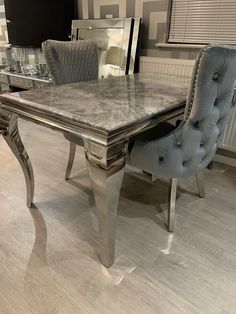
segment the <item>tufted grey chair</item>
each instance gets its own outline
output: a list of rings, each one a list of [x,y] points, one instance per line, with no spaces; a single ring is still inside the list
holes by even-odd
[[[148,133],[144,133],[137,137],[133,145],[130,155],[130,163],[134,166],[154,175],[162,177],[166,177],[171,180],[170,193],[170,203],[168,213],[168,230],[173,232],[175,220],[175,207],[177,183],[177,178],[192,175],[197,175],[197,181],[199,189],[199,193],[201,197],[205,197],[204,188],[201,179],[201,172],[210,162],[215,154],[225,125],[231,109],[236,77],[236,47],[220,45],[208,45],[200,51],[199,55],[196,61],[186,105],[184,118],[178,127],[173,129],[170,133],[158,139],[158,127],[153,129]]]
[[[58,85],[77,82],[84,81],[93,80],[98,78],[98,49],[96,43],[90,40],[84,40],[65,42],[52,40],[48,40],[42,43],[42,48],[49,71],[53,84]],[[77,145],[83,146],[83,140],[77,137],[69,135],[66,132],[64,135],[66,139],[70,141],[70,150],[68,163],[65,176],[65,180],[69,178],[73,164]]]

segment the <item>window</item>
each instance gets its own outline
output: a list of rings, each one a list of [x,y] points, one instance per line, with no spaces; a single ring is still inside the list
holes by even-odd
[[[172,0],[172,6],[169,36],[169,42],[180,43],[194,43],[198,44],[217,43],[236,44],[236,0]]]

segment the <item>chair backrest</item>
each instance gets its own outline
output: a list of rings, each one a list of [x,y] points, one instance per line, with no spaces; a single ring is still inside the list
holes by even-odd
[[[172,133],[148,144],[155,146],[156,156],[148,157],[144,162],[143,169],[161,176],[170,177],[178,177],[195,174],[200,170],[206,167],[212,159],[217,149],[221,137],[232,107],[232,102],[236,78],[236,47],[221,45],[208,45],[200,51],[199,55],[196,61],[186,105],[185,113],[183,122]],[[134,163],[139,163],[139,161],[134,161]],[[133,155],[135,158],[135,151]],[[150,163],[152,168],[149,167]]]
[[[232,102],[236,80],[236,48],[224,45],[208,45],[200,51],[194,69],[189,93],[186,105],[184,119],[184,123],[174,131],[175,139],[174,146],[178,156],[179,166],[179,174],[184,175],[195,173],[208,165],[212,159],[217,149],[221,137],[232,107]]]
[[[42,48],[46,61],[49,71],[51,77],[54,85],[58,85],[96,79],[98,78],[98,49],[96,43],[90,40],[72,41],[68,42],[56,41],[52,40],[48,40],[42,43]]]

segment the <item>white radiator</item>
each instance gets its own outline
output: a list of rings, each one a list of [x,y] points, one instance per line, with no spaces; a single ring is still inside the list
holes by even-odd
[[[235,105],[231,116],[224,132],[224,134],[221,143],[221,147],[225,149],[236,153],[236,105]]]
[[[196,60],[191,60],[168,58],[163,58],[151,57],[141,56],[140,59],[140,73],[146,73],[167,75],[172,74],[182,76],[190,79],[192,75],[193,68]],[[233,152],[236,152],[236,105],[232,114],[224,133],[220,147]]]
[[[177,75],[182,76],[187,78],[191,78],[193,69],[195,62],[195,60],[188,60],[169,58],[144,57],[140,57],[140,72],[143,73],[161,74],[166,75]]]

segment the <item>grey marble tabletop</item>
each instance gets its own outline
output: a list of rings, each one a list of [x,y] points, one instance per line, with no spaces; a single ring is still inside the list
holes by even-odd
[[[46,87],[42,89],[33,89],[13,95],[0,95],[1,101],[13,99],[17,102],[21,108],[28,107],[28,108],[71,120],[79,124],[84,124],[99,129],[110,132],[149,118],[158,114],[180,106],[185,101],[189,85],[189,80],[183,77],[137,74],[134,75],[115,77],[93,81],[83,82],[58,86]]]

